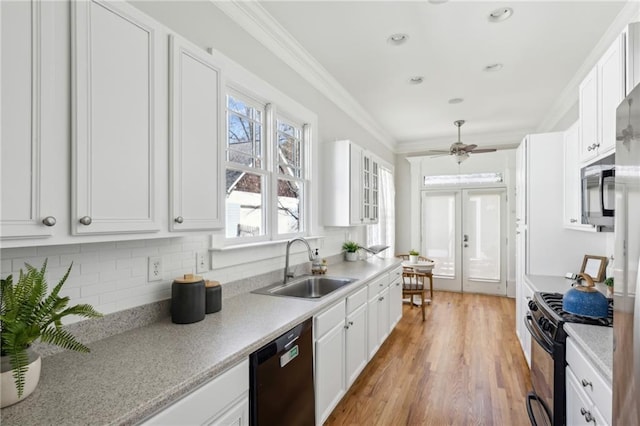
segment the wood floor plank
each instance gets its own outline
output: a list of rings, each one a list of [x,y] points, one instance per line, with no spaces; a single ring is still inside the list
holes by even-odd
[[[324,424],[328,426],[384,425],[529,425],[525,404],[525,395],[531,387],[528,368],[515,334],[514,300],[502,297],[444,292],[435,292],[433,301],[426,309],[426,322],[422,321],[420,310],[404,305],[403,318]]]

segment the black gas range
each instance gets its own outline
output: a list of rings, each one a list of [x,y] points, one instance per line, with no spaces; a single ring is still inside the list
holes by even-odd
[[[608,318],[594,318],[575,315],[562,310],[562,301],[563,295],[559,293],[536,292],[528,306],[529,310],[525,318],[525,324],[533,339],[531,351],[531,379],[534,390],[527,395],[527,409],[532,425],[547,425],[560,426],[566,424],[566,385],[565,381],[566,353],[566,333],[564,329],[564,323],[576,323],[611,327],[613,323],[613,301],[609,300],[609,307]]]

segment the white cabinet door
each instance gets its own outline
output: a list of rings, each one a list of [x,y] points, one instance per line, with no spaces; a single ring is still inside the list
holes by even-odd
[[[377,293],[370,298],[367,304],[367,333],[368,357],[370,361],[380,347],[380,343],[378,331],[378,320],[379,304],[378,295]]]
[[[221,171],[220,154],[222,108],[221,71],[214,63],[210,55],[180,37],[171,36],[171,64],[171,145],[170,149],[171,159],[170,178],[171,182],[170,203],[170,227],[171,231],[184,230],[205,230],[223,227],[222,203],[220,196]]]
[[[590,411],[591,406],[590,402],[583,395],[580,389],[579,389],[577,380],[567,368],[566,381],[566,424],[573,426],[583,425],[587,426],[591,424],[587,420],[593,416]],[[586,414],[591,417],[585,418]]]
[[[599,130],[598,84],[597,67],[594,67],[585,78],[579,87],[579,125],[581,161],[585,162],[595,157],[597,153],[596,146],[598,144]]]
[[[316,341],[315,348],[316,418],[319,424],[323,423],[345,393],[346,389],[344,378],[345,376],[345,325],[341,322]]]
[[[389,291],[390,315],[389,314],[390,322],[390,331],[392,330],[402,317],[403,312],[402,309],[402,285],[401,278],[397,278],[391,283],[389,287]]]
[[[625,61],[626,77],[625,91],[627,96],[634,87],[640,83],[640,22],[636,22],[628,24],[626,31],[626,41],[625,45],[626,55]]]
[[[390,306],[389,287],[385,287],[380,293],[378,299],[379,303],[378,306],[378,337],[379,344],[382,344],[389,334],[390,330]]]
[[[346,387],[348,388],[355,380],[366,365],[368,357],[367,336],[367,304],[365,303],[355,310],[354,312],[347,316],[346,341],[345,347],[346,353]]]
[[[206,425],[215,426],[249,426],[249,400],[248,396],[245,396],[219,416]]]
[[[532,338],[529,332],[524,325],[524,315],[528,310],[528,304],[533,298],[534,293],[530,286],[524,281],[523,285],[522,300],[523,318],[521,318],[522,328],[522,332],[521,339],[523,350],[527,363],[530,368],[531,362],[531,340]]]
[[[579,136],[579,124],[577,121],[564,132],[564,227],[571,229],[584,231],[595,232],[596,228],[589,224],[582,224],[581,169],[580,143]]]
[[[353,143],[350,143],[349,170],[350,176],[348,185],[350,189],[350,212],[349,221],[351,225],[361,224],[364,222],[363,199],[364,201],[362,188],[363,184],[363,150],[357,145]]]
[[[599,155],[605,153],[614,149],[616,140],[616,111],[618,106],[625,96],[625,59],[624,36],[620,35],[603,56],[597,65],[599,82],[598,81],[600,109],[599,144],[597,151]]]
[[[56,149],[51,145],[55,140],[42,125],[51,111],[46,91],[52,83],[49,76],[53,74],[52,59],[53,18],[50,3],[37,1],[1,2],[1,85],[2,89],[1,126],[1,234],[2,239],[52,236],[62,224],[58,223],[63,214],[51,200],[62,197],[58,192],[67,188],[59,188],[56,184],[66,184],[65,171],[59,168],[64,163],[57,160],[66,155],[65,145]]]
[[[155,23],[132,6],[120,2],[108,3],[96,0],[72,2],[72,230],[73,234],[90,234],[158,231],[156,185],[165,185],[156,181],[156,167],[162,163],[156,155],[156,126],[160,126],[156,103],[159,91],[167,89],[158,81],[157,72],[161,67],[160,57],[166,54],[164,40],[158,40]]]

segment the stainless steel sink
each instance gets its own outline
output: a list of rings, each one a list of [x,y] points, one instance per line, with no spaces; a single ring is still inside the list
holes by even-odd
[[[356,281],[356,279],[343,277],[315,276],[308,275],[292,279],[285,284],[281,283],[273,284],[254,291],[252,293],[280,296],[294,297],[310,299],[321,298],[346,285]]]

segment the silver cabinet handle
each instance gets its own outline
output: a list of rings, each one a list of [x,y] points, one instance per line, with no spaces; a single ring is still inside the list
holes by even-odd
[[[593,422],[595,423],[595,419],[590,412],[582,407],[581,406],[580,413],[584,416],[586,423]]]
[[[587,149],[588,151],[592,151],[594,148],[594,146],[592,145],[588,146]]]
[[[80,217],[79,221],[81,224],[87,226],[91,224],[92,222],[92,221],[91,217],[87,216],[85,216],[81,218]]]
[[[467,245],[465,242],[464,247],[468,247],[468,243]]]
[[[571,220],[570,218],[570,223],[576,223],[577,221],[577,219],[572,218]]]
[[[344,328],[344,329],[348,330],[349,329],[349,325],[345,325]]]
[[[174,219],[174,220],[176,223],[181,224],[184,222],[184,218],[181,216],[179,216]]]
[[[55,217],[51,216],[46,216],[42,221],[42,223],[46,226],[51,227],[55,225],[56,223],[57,222]]]
[[[599,148],[600,147],[600,143],[595,143],[594,145],[594,149]]]
[[[350,321],[348,322],[349,326],[350,326],[354,325],[353,321]]]
[[[588,386],[590,386],[593,391],[593,386],[592,382],[589,381],[585,379],[582,379],[581,382],[582,386],[586,388]]]
[[[384,297],[379,297],[378,301],[379,300],[380,301],[384,300]]]

